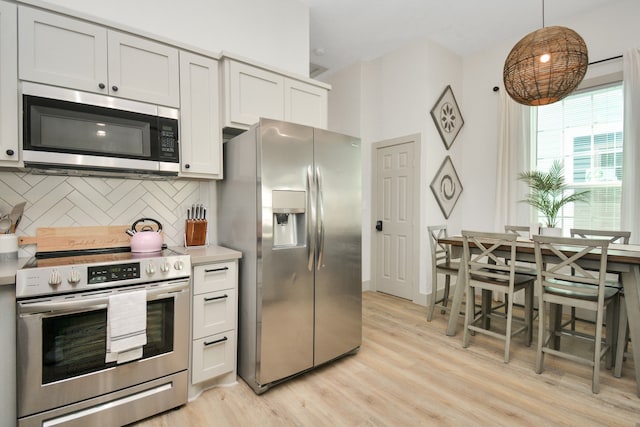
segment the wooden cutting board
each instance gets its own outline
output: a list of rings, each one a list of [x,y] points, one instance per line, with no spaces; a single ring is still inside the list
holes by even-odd
[[[18,241],[20,246],[35,244],[37,252],[66,251],[107,248],[130,247],[130,236],[124,232],[131,227],[127,225],[113,225],[111,226],[60,227],[38,228],[35,237],[31,236],[19,236]]]

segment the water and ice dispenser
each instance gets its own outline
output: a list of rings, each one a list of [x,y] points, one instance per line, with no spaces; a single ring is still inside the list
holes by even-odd
[[[305,246],[306,195],[306,191],[277,190],[273,190],[272,195],[273,229],[273,248],[285,248]]]

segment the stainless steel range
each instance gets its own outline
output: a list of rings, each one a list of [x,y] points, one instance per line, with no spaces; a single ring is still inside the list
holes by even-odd
[[[190,256],[164,250],[156,253],[135,253],[129,252],[76,254],[33,259],[16,275],[17,321],[18,426],[88,426],[121,426],[186,403],[187,397],[188,367]],[[136,333],[115,333],[140,324]],[[121,347],[127,341],[131,348]]]

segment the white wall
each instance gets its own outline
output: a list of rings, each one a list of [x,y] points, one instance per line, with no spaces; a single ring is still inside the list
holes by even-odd
[[[308,77],[309,63],[309,7],[298,0],[110,0],[52,0],[48,2],[39,0],[25,0],[25,2],[46,5],[50,5],[115,23],[212,52],[217,53],[224,50],[282,70]]]
[[[429,185],[435,173],[446,156],[450,155],[459,172],[458,162],[467,130],[465,125],[449,151],[445,147],[430,116],[430,110],[447,85],[451,85],[454,92],[458,96],[462,86],[462,59],[437,45],[426,41],[419,41],[373,61],[356,65],[332,75],[329,81],[333,88],[329,95],[329,129],[336,131],[358,135],[362,138],[363,174],[363,280],[366,285],[371,278],[371,241],[372,235],[371,180],[372,144],[376,142],[417,133],[421,135],[421,154],[420,163],[423,174],[415,184],[419,187],[420,199],[420,212],[418,228],[422,231],[429,224],[444,223],[445,219],[432,197]],[[420,291],[423,295],[427,292],[425,263],[428,247],[426,232],[419,235],[420,251],[415,260],[420,264]],[[459,223],[462,211],[456,206],[449,220],[450,225]],[[463,118],[465,113],[462,106]]]
[[[522,35],[494,46],[488,46],[486,50],[463,58],[427,41],[412,44],[376,60],[357,65],[328,77],[326,81],[334,86],[329,95],[329,128],[338,131],[348,130],[356,134],[355,128],[360,127],[359,133],[363,141],[363,281],[369,281],[371,268],[371,143],[414,133],[422,134],[421,178],[420,251],[416,259],[420,266],[418,301],[424,301],[424,294],[431,293],[429,251],[426,229],[427,225],[447,223],[451,232],[458,233],[461,228],[494,229],[494,220],[499,114],[499,93],[492,90],[493,86],[501,86],[504,60],[515,43],[534,28],[523,29]],[[607,58],[622,54],[626,48],[640,46],[640,27],[636,24],[640,13],[640,1],[630,0],[563,22],[548,22],[547,25],[563,25],[575,29],[586,40],[591,61]],[[447,84],[451,85],[465,122],[464,126],[449,151],[445,148],[429,115],[430,110]],[[446,154],[451,156],[463,186],[463,192],[449,219],[445,220],[429,188],[429,184]],[[591,66],[586,78],[621,68],[619,60],[607,64]],[[352,123],[345,123],[345,117],[351,117]]]

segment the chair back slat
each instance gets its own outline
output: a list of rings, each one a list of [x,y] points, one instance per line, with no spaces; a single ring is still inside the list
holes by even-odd
[[[505,233],[513,233],[518,235],[521,237],[526,237],[528,238],[530,230],[530,226],[509,225],[505,225],[504,227]]]
[[[610,243],[615,243],[628,244],[629,242],[631,231],[621,231],[585,229],[571,228],[570,233],[571,237],[592,238],[599,239],[608,238]]]
[[[513,233],[497,233],[462,230],[464,258],[467,265],[467,271],[470,278],[481,278],[497,280],[510,280],[512,285],[515,274],[515,263],[505,261],[509,259],[515,259],[517,235]]]
[[[451,258],[449,245],[439,243],[439,239],[448,237],[447,226],[445,225],[437,225],[435,226],[428,226],[429,237],[432,259],[432,265],[435,269],[435,265],[445,262],[449,262]]]
[[[606,239],[597,239],[558,237],[533,235],[537,266],[539,273],[540,286],[550,286],[556,289],[576,290],[575,284],[579,283],[592,286],[587,286],[580,288],[582,293],[596,296],[602,293],[606,282],[607,252],[610,241]],[[600,268],[594,269],[585,269],[581,264],[589,257],[593,258],[595,253]],[[594,259],[587,261],[593,266]]]

